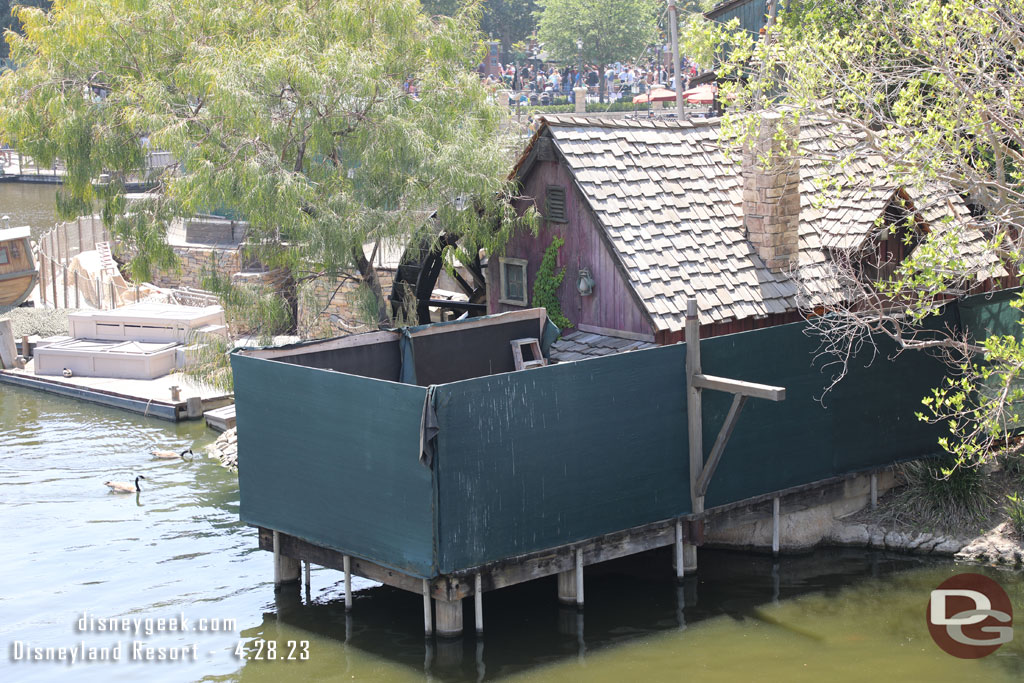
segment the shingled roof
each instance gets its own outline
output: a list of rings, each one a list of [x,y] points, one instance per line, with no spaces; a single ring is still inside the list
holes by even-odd
[[[599,119],[566,115],[545,117],[530,146],[540,137],[550,137],[609,238],[612,247],[657,330],[683,330],[687,299],[696,298],[703,323],[718,323],[797,310],[798,285],[791,274],[773,272],[765,264],[745,234],[742,197],[743,182],[738,163],[727,158],[720,147],[718,123],[640,119]],[[801,164],[799,252],[796,276],[802,284],[801,303],[831,303],[841,296],[841,286],[823,247],[854,249],[862,247],[900,187],[885,179],[880,158],[857,158],[845,170],[855,181],[822,204],[817,176],[825,171],[823,164]],[[812,148],[821,135],[807,125],[801,129],[801,144]],[[529,146],[515,169],[520,174],[528,172]]]

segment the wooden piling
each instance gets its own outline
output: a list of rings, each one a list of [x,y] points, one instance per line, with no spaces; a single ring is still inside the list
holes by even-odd
[[[281,554],[279,533],[275,530],[273,539],[274,545],[274,575],[275,591],[283,584],[299,581],[301,569],[299,560]]]
[[[704,513],[704,496],[698,494],[697,484],[703,469],[703,463],[701,391],[694,381],[695,376],[702,373],[700,351],[700,325],[696,301],[692,299],[687,302],[687,311],[685,321],[687,395],[687,416],[689,447],[689,462],[691,507],[694,514]],[[692,571],[696,570],[697,564],[696,546],[687,543],[684,552],[684,569]]]
[[[428,580],[423,579],[422,583],[422,587],[424,611],[424,617],[425,635],[430,636],[433,631],[433,622],[432,618],[430,585]]]
[[[63,295],[63,301],[65,309],[69,308],[69,296],[68,269],[66,264],[62,264],[62,273]]]
[[[463,634],[463,618],[462,599],[450,600],[435,599],[435,629],[438,636],[445,637],[457,637]]]
[[[28,358],[32,355],[31,352],[31,347],[28,335],[23,335],[21,341],[21,354],[24,358]]]
[[[558,573],[558,599],[562,604],[573,605],[576,603],[576,587],[575,568]]]
[[[779,554],[780,546],[780,498],[776,496],[773,500],[773,521],[772,544],[772,549],[773,555],[777,556]]]
[[[305,565],[305,580],[304,582],[307,593],[309,593],[311,586],[311,564],[308,560],[304,563]]]
[[[346,611],[351,611],[353,604],[351,582],[351,557],[348,555],[343,555],[343,563],[345,599],[345,607]]]
[[[682,579],[685,574],[684,547],[682,528],[682,521],[677,519],[675,523],[675,541],[674,545],[675,555],[675,566],[677,579]]]
[[[475,577],[475,593],[474,597],[475,617],[476,634],[483,634],[483,627],[482,576],[478,571]]]
[[[81,309],[80,300],[79,271],[78,273],[77,269],[74,273],[75,304],[76,309]]]
[[[575,552],[575,562],[576,566],[575,570],[576,598],[576,604],[578,608],[582,609],[584,604],[583,562],[582,549],[577,548]]]

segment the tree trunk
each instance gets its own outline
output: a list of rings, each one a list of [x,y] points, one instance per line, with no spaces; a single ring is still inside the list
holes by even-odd
[[[382,329],[392,327],[392,322],[387,299],[383,294],[381,285],[375,269],[372,264],[366,258],[361,247],[356,247],[353,253],[354,259],[363,281],[371,290],[377,303],[377,325]]]

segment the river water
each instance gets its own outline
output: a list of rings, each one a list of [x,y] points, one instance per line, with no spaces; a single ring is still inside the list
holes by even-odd
[[[553,578],[486,594],[486,637],[480,641],[471,633],[456,642],[424,642],[421,597],[356,579],[353,612],[345,616],[342,574],[314,568],[310,596],[295,588],[274,596],[270,553],[257,550],[255,531],[239,524],[237,478],[211,460],[199,456],[192,462],[151,460],[149,449],[203,448],[215,436],[199,423],[172,424],[0,384],[0,524],[5,552],[0,557],[0,681],[102,680],[209,681],[346,680],[383,682],[509,680],[679,681],[861,681],[867,679],[1020,681],[1024,676],[1024,651],[1018,639],[983,660],[958,660],[943,653],[930,641],[924,617],[929,591],[954,572],[983,571],[1001,582],[1018,608],[1024,605],[1024,579],[1018,574],[857,550],[827,551],[773,561],[760,555],[701,550],[699,575],[676,587],[668,552],[655,552],[588,570],[585,613],[558,606]],[[220,620],[226,631],[143,634],[77,631],[81,617],[171,619],[182,613],[194,629],[202,619]],[[14,661],[16,640],[24,647],[122,647],[122,662],[67,663]],[[149,647],[197,647],[198,662],[129,661],[136,640]],[[108,494],[103,481],[129,479],[145,475],[140,495]],[[300,657],[308,641],[308,660],[256,661],[261,641],[276,643],[276,655]],[[466,624],[472,624],[471,605],[466,605]]]
[[[32,235],[35,237],[53,227],[56,221],[55,214],[55,199],[58,186],[54,184],[40,183],[0,182],[0,216],[9,215],[11,228],[26,225],[32,226]]]

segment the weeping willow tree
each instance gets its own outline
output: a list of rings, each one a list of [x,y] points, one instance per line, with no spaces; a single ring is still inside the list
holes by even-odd
[[[44,164],[60,158],[68,169],[58,202],[59,214],[70,218],[98,204],[127,255],[132,277],[146,279],[154,269],[172,267],[177,260],[165,240],[169,221],[178,216],[226,212],[249,221],[247,256],[279,274],[276,287],[236,286],[227,278],[210,277],[206,285],[218,290],[247,327],[271,335],[294,325],[295,296],[280,296],[281,287],[354,278],[375,297],[377,324],[390,324],[390,310],[366,251],[409,240],[433,214],[449,233],[459,234],[466,252],[499,251],[518,221],[509,203],[508,153],[502,125],[506,117],[471,71],[481,60],[477,4],[469,3],[453,17],[427,17],[416,0],[61,0],[48,12],[29,7],[15,9],[24,33],[5,36],[19,69],[0,78],[0,136]],[[155,178],[158,191],[144,201],[125,206],[125,182],[145,173],[146,148],[170,151],[176,161]],[[473,210],[459,210],[468,196],[474,199]]]

